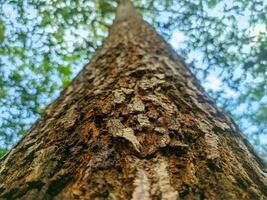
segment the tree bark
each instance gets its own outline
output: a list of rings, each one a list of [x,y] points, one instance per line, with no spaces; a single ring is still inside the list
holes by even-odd
[[[161,199],[165,200],[184,199],[209,199],[213,200],[248,199],[267,199],[267,182],[265,165],[257,156],[231,119],[221,110],[217,108],[201,87],[196,79],[179,56],[172,49],[155,31],[155,30],[138,15],[130,2],[122,0],[117,10],[117,15],[110,29],[109,35],[90,62],[61,94],[59,98],[49,106],[41,117],[21,140],[0,162],[0,199],[110,199],[127,199],[138,200]]]

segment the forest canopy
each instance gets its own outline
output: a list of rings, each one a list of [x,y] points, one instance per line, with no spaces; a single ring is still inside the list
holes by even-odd
[[[206,90],[213,98],[220,107],[229,112],[242,131],[263,157],[267,158],[267,30],[267,1],[263,0],[163,0],[134,0],[133,2],[138,10],[175,49],[183,57]],[[0,0],[0,156],[12,147],[42,113],[46,106],[56,98],[62,89],[66,87],[75,76],[90,59],[107,35],[109,26],[114,18],[114,12],[117,2],[113,0]]]

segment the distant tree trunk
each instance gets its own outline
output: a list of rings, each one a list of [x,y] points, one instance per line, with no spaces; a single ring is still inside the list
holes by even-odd
[[[266,171],[263,162],[258,158],[229,117],[215,106],[181,59],[155,31],[152,27],[142,20],[128,1],[122,1],[117,10],[117,16],[110,30],[109,36],[90,62],[61,94],[59,98],[47,108],[45,112],[24,137],[0,162],[0,199],[23,199],[27,200],[46,199],[127,199],[138,200],[161,199],[165,200],[186,199],[242,200],[267,199]]]

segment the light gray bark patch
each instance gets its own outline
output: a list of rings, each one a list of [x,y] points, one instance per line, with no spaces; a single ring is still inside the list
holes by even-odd
[[[121,137],[125,139],[131,143],[136,151],[139,152],[140,152],[141,145],[140,144],[136,137],[132,128],[124,128],[123,124],[117,119],[112,119],[107,122],[108,131],[111,135],[112,134],[113,137]]]
[[[74,126],[75,123],[78,117],[78,114],[76,110],[76,106],[74,105],[72,106],[67,110],[65,115],[60,122],[61,122],[62,125],[63,123],[64,128],[67,129],[72,128],[70,127]]]
[[[165,78],[165,74],[155,74],[155,76],[159,79],[164,79]]]
[[[137,120],[141,126],[142,127],[149,127],[150,125],[150,123],[148,117],[143,114],[138,114],[137,116]]]
[[[134,98],[132,103],[128,105],[129,111],[133,113],[134,112],[144,112],[145,110],[145,106],[140,98],[136,97]]]
[[[167,130],[165,128],[161,127],[157,127],[153,130],[155,130],[155,132],[162,134],[166,134],[167,132]]]
[[[164,83],[166,81],[162,80],[158,79],[158,78],[153,77],[150,79],[142,79],[139,83],[139,88],[143,89],[141,90],[146,90],[155,88],[155,87]]]
[[[220,155],[218,147],[218,136],[214,134],[210,133],[206,133],[205,136],[206,146],[207,144],[206,148],[207,158],[210,159],[215,159],[219,157],[220,157]]]
[[[164,135],[157,137],[156,144],[157,147],[164,148],[165,147],[170,143],[171,139],[168,134],[164,134]]]
[[[116,104],[120,104],[124,102],[125,102],[127,96],[133,93],[134,91],[133,89],[123,88],[119,89],[117,89],[112,92],[113,94],[113,102]]]
[[[123,124],[121,123],[119,119],[112,119],[108,121],[107,125],[109,133],[110,133],[114,136],[118,136],[118,134],[120,134],[122,129],[124,128]]]
[[[160,106],[169,114],[173,114],[177,110],[175,105],[171,102],[163,95],[159,93],[157,95],[153,95],[151,94],[147,96],[147,99],[153,103],[155,105]]]
[[[121,90],[117,90],[113,91],[114,100],[113,100],[115,104],[120,104],[124,102],[126,98],[124,92]]]
[[[127,95],[129,95],[133,93],[135,91],[133,89],[125,88],[121,88],[122,91]]]
[[[173,141],[170,142],[169,146],[175,148],[181,148],[188,149],[189,147],[189,145],[183,143],[178,141],[173,140]]]
[[[161,197],[162,200],[177,200],[178,198],[178,193],[172,186],[170,182],[170,178],[168,170],[168,164],[166,160],[162,159],[161,158],[155,167],[155,173],[157,174],[158,180],[157,185],[158,183],[158,188],[160,191],[162,196]]]
[[[126,75],[130,76],[134,76],[136,74],[143,74],[149,72],[156,72],[158,70],[158,66],[156,65],[143,65],[145,66],[141,66],[137,68],[130,71],[126,72]]]
[[[58,160],[60,160],[60,157],[56,157],[56,156],[54,153],[56,152],[57,148],[56,146],[50,146],[35,153],[35,159],[34,159],[30,169],[31,171],[30,175],[26,177],[26,182],[30,182],[38,180],[43,177],[46,177],[48,174],[53,172],[53,171],[56,167],[58,163]]]
[[[132,196],[132,200],[149,200],[151,199],[150,194],[150,182],[148,177],[146,171],[142,170],[143,169],[138,169],[134,183],[135,189]]]

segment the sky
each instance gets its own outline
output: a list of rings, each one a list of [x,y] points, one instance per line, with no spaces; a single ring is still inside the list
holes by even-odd
[[[218,71],[214,70],[209,73],[209,74],[205,80],[204,80],[200,78],[198,79],[201,80],[202,85],[205,89],[207,91],[215,91],[215,92],[220,90],[223,88],[225,96],[231,99],[234,99],[238,97],[238,93],[235,91],[226,86],[222,81]],[[186,39],[186,37],[183,33],[178,30],[176,30],[172,35],[172,36],[169,42],[173,47],[174,49],[178,50],[183,47],[184,47],[183,43]],[[257,41],[257,37],[258,37],[263,33],[267,32],[267,28],[266,25],[262,24],[258,24],[253,27],[250,27],[250,35],[255,37],[255,41]],[[196,58],[198,65],[204,65],[206,64],[201,61],[202,59],[202,53],[197,51],[192,53],[189,57],[188,62]],[[251,125],[249,121],[244,120],[243,124],[247,124],[246,129],[247,132],[253,132],[257,131],[257,127]],[[261,134],[259,136],[259,140],[262,146],[263,145],[267,145],[267,135]],[[243,27],[248,26],[247,20],[249,20],[245,17],[241,17],[238,22],[242,28]],[[242,113],[243,112],[247,109],[247,105],[243,104],[242,104],[238,106],[234,112],[238,112]],[[215,10],[210,11],[211,16],[212,15],[216,15],[220,12]],[[240,69],[237,68],[236,72],[235,70],[235,75],[237,76],[241,73]],[[257,82],[257,79],[253,79],[249,77],[247,81],[252,82]],[[257,109],[258,104],[253,104],[253,108],[251,109]],[[251,44],[251,48],[253,48],[253,44]],[[220,6],[218,6],[217,9],[220,9]]]

